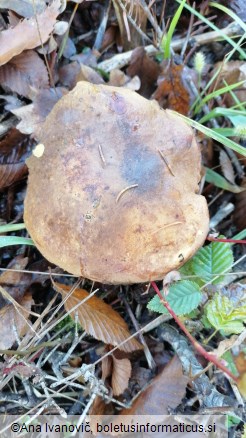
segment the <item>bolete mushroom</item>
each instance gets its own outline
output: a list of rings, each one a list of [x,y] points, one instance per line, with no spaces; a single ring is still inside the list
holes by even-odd
[[[46,258],[70,273],[104,283],[127,284],[162,279],[167,272],[178,268],[195,253],[205,240],[208,229],[208,210],[205,198],[197,193],[200,177],[201,155],[192,130],[179,117],[161,109],[155,101],[149,101],[128,89],[79,82],[73,90],[60,99],[46,119],[39,135],[40,146],[37,153],[28,159],[29,177],[24,218],[26,226],[37,247]]]

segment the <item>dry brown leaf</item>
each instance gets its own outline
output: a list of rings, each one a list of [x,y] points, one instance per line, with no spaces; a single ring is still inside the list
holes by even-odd
[[[27,265],[28,261],[28,257],[24,257],[20,255],[18,255],[8,264],[7,268],[11,270],[3,272],[0,276],[0,285],[16,300],[20,299],[24,294],[25,290],[32,280],[30,275],[22,272],[17,272],[13,270],[23,270]],[[1,300],[2,296],[0,294],[0,308],[1,306]],[[3,297],[3,300],[6,304],[6,301]]]
[[[138,47],[133,51],[129,67],[127,69],[127,74],[131,77],[137,76],[140,78],[141,86],[138,93],[147,98],[149,98],[154,91],[156,87],[156,82],[161,70],[160,66],[148,56],[143,47]]]
[[[14,183],[24,178],[27,173],[27,167],[25,163],[25,160],[29,154],[33,141],[30,141],[26,136],[22,134],[16,129],[12,128],[0,142],[0,189],[8,187]]]
[[[187,384],[189,380],[186,376],[183,375],[182,366],[179,359],[176,355],[168,364],[159,375],[156,376],[146,390],[142,392],[138,398],[134,402],[130,409],[123,409],[120,414],[120,416],[125,415],[169,415],[169,408],[174,409],[181,403],[181,401],[185,394]]]
[[[188,115],[190,104],[190,95],[183,82],[183,78],[182,77],[184,69],[184,65],[175,65],[173,62],[169,65],[164,67],[164,73],[159,77],[158,82],[158,87],[152,97],[158,101],[159,105],[163,108],[167,108],[178,112],[185,115]]]
[[[141,82],[138,76],[135,76],[132,78],[126,75],[125,73],[118,69],[114,69],[110,71],[110,76],[108,84],[113,86],[124,87],[135,91],[139,90],[141,86]]]
[[[32,49],[47,41],[55,25],[57,16],[59,15],[60,0],[54,0],[52,4],[46,8],[43,12],[32,18],[21,21],[13,28],[10,28],[1,32],[0,37],[0,65],[6,64],[10,60],[21,53],[25,50]],[[38,25],[39,29],[37,27],[37,21]]]
[[[233,221],[234,219],[236,225],[239,230],[242,230],[246,228],[246,213],[245,215],[246,207],[246,190],[245,190],[240,193],[235,194],[235,210],[233,214]],[[246,178],[244,178],[240,186],[246,189]]]
[[[230,182],[233,184],[235,184],[235,175],[233,167],[230,159],[224,150],[222,150],[221,149],[219,158],[220,160],[221,169],[225,178]]]
[[[245,82],[239,86],[239,88],[234,89],[233,92],[241,102],[246,102],[246,66],[245,61],[231,61],[224,63],[220,62],[215,64],[214,68],[210,74],[211,78],[220,68],[220,72],[218,78],[219,79],[216,84],[216,90],[225,86],[225,82],[229,85],[231,85],[244,80]],[[235,101],[230,93],[226,93],[224,97],[225,103],[229,106],[235,105]]]
[[[0,8],[10,10],[16,12],[19,16],[27,18],[34,16],[34,12],[40,13],[41,12],[45,9],[46,5],[44,0],[35,0],[35,10],[33,4],[34,6],[33,0],[1,0],[0,3]]]
[[[128,384],[131,374],[132,369],[130,360],[126,358],[120,359],[116,358],[114,354],[112,354],[113,366],[111,384],[113,391],[114,396],[118,396],[123,393],[128,386]]]
[[[23,307],[25,311],[20,308],[15,307],[12,303],[5,306],[0,310],[0,330],[1,334],[0,341],[0,350],[5,350],[11,348],[11,347],[17,339],[16,338],[24,335],[28,327],[27,321],[33,302],[31,295],[28,293],[18,301],[19,305]]]
[[[238,356],[235,359],[235,364],[239,373],[239,376],[237,384],[240,391],[244,398],[245,397],[246,399],[246,356],[245,352],[240,352]]]
[[[19,55],[13,58],[6,64],[0,67],[0,80],[1,86],[6,87],[12,91],[17,93],[32,100],[36,93],[36,90],[43,88],[48,87],[49,83],[48,73],[44,63],[35,51],[31,50],[29,51],[25,51]]]
[[[97,339],[109,344],[116,346],[127,339],[130,335],[127,325],[121,316],[110,306],[96,296],[93,296],[78,307],[75,312],[70,312],[72,317],[77,311],[79,322],[87,333]],[[70,311],[74,307],[78,305],[81,301],[90,296],[88,292],[83,289],[76,289],[70,297],[66,299],[65,306],[66,311]],[[135,339],[133,338],[118,348],[122,350],[128,352],[134,351],[142,348],[141,344]],[[65,296],[70,292],[71,288],[72,287],[56,283],[57,290]]]

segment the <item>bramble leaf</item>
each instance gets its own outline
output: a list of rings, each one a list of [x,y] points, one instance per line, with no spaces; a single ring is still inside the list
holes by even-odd
[[[210,282],[214,284],[217,284],[222,282],[224,278],[222,274],[230,269],[233,263],[233,255],[230,243],[218,242],[213,242],[205,247],[201,248],[193,258],[192,261],[192,266],[195,274],[199,276],[205,282]],[[219,278],[216,278],[216,275],[219,275]]]
[[[173,311],[178,315],[188,314],[193,310],[198,307],[202,297],[199,286],[194,282],[186,280],[183,280],[171,285],[166,299],[170,305]],[[158,296],[155,296],[148,304],[148,308],[153,311],[160,313],[168,314],[167,310],[161,302]]]
[[[246,303],[236,308],[235,305],[228,297],[220,295],[218,292],[211,301],[207,305],[205,309],[205,313],[208,320],[213,327],[221,332],[226,335],[235,334],[241,333],[244,328],[244,324],[242,323],[246,321]]]

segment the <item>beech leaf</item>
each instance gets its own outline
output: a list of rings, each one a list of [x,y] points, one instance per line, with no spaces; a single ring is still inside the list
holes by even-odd
[[[21,21],[13,28],[9,28],[1,32],[0,37],[0,65],[5,64],[15,56],[21,53],[25,50],[32,49],[39,46],[47,41],[55,25],[57,16],[59,15],[60,0],[54,0],[53,3],[42,12],[35,17]],[[37,21],[38,23],[38,29],[37,26]]]
[[[71,317],[78,311],[78,318],[79,322],[86,332],[95,338],[106,343],[116,346],[127,339],[131,335],[129,331],[126,323],[120,315],[112,307],[96,296],[93,296],[78,307],[75,311],[71,312]],[[76,289],[67,299],[64,304],[65,308],[68,312],[90,295],[88,292],[83,289]],[[122,350],[128,352],[134,351],[142,348],[141,344],[134,338],[133,338],[118,348]],[[72,287],[56,283],[57,290],[64,295],[67,295],[70,291]]]
[[[189,380],[185,375],[184,377],[181,363],[178,357],[174,356],[162,372],[155,377],[152,382],[133,403],[130,409],[123,409],[120,414],[121,420],[123,415],[168,415],[170,412],[170,408],[175,409],[180,403],[185,394],[187,384]]]
[[[113,367],[111,383],[114,395],[117,396],[123,393],[128,386],[128,383],[131,375],[131,371],[132,369],[130,360],[126,358],[120,359],[116,358],[115,355],[112,355],[113,363]]]

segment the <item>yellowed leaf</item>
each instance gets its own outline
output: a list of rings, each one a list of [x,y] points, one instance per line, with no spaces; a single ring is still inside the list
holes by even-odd
[[[130,335],[127,325],[121,316],[110,306],[96,296],[93,296],[76,309],[78,313],[78,318],[80,323],[86,332],[97,339],[109,344],[116,346],[127,339]],[[70,297],[66,301],[64,305],[66,310],[69,311],[79,303],[90,295],[88,292],[83,289],[76,289]],[[124,351],[129,352],[142,348],[141,344],[136,339],[133,338],[118,348]],[[64,295],[68,294],[72,287],[56,283],[56,286],[60,292]],[[71,314],[72,317],[76,312],[72,311]]]
[[[59,15],[60,0],[54,0],[52,4],[46,8],[43,12],[32,18],[21,21],[13,28],[9,28],[0,33],[0,65],[5,64],[15,56],[21,53],[25,50],[32,49],[47,41],[55,25],[57,16]],[[38,27],[36,26],[38,21]]]

